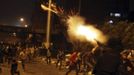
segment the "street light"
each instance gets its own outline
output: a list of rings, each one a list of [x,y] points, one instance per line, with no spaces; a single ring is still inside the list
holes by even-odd
[[[26,23],[24,18],[20,18],[19,21],[20,19],[20,25],[21,23],[22,27],[26,27],[27,29],[28,25]]]
[[[113,20],[109,20],[108,22],[109,24],[113,24],[114,23]]]
[[[20,18],[20,21],[23,22],[24,22],[24,18]]]
[[[29,26],[27,25],[23,26],[27,28]]]

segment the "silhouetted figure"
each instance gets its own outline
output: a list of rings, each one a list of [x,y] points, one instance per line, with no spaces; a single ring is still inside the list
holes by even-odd
[[[16,60],[13,60],[12,64],[11,65],[11,75],[16,75],[14,74],[20,75],[20,72],[18,70],[18,64]]]
[[[62,62],[64,58],[64,52],[60,50],[59,51],[57,55],[57,58],[56,67],[60,66],[59,67],[60,70],[62,66]]]
[[[47,50],[46,60],[47,64],[51,64],[51,54],[50,50]]]
[[[19,55],[21,62],[22,67],[25,72],[25,67],[26,55],[25,51],[21,51]]]
[[[93,69],[93,74],[96,75],[119,75],[118,72],[118,68],[121,63],[120,53],[123,49],[122,43],[121,43],[120,39],[114,38],[110,38],[112,39],[109,39],[107,44],[107,48],[104,49],[106,49],[104,53],[98,58],[96,63],[95,66],[94,71]]]

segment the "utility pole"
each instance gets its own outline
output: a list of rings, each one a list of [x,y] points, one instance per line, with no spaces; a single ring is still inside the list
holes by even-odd
[[[46,33],[47,31],[46,36],[46,48],[48,49],[50,46],[50,34],[51,22],[51,10],[48,10],[47,25],[47,29]],[[52,0],[49,0],[49,9],[51,9],[51,4]]]

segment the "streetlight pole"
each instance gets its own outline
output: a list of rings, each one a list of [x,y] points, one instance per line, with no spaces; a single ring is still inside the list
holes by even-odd
[[[47,29],[46,33],[47,31],[46,36],[46,48],[48,49],[50,45],[50,33],[51,21],[51,11],[49,10],[48,11],[47,24]],[[51,8],[51,4],[52,0],[49,0],[49,9],[52,9]]]

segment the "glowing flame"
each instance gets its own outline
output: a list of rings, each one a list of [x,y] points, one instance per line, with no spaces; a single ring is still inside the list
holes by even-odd
[[[101,43],[106,43],[107,39],[107,35],[106,37],[100,30],[96,28],[92,25],[88,24],[86,24],[84,18],[83,18],[79,16],[73,15],[74,12],[71,12],[72,17],[71,15],[70,17],[70,15],[65,13],[63,10],[64,9],[58,8],[53,4],[53,6],[51,6],[51,9],[46,6],[42,4],[41,5],[42,9],[46,11],[47,10],[52,12],[56,14],[67,22],[68,26],[68,33],[71,40],[75,40],[78,39],[84,41],[88,41],[94,44],[95,44],[96,48],[97,46],[97,42],[95,41],[99,41]]]
[[[85,36],[87,40],[90,40],[88,41],[96,39],[97,35],[96,31],[95,33],[93,27],[88,27],[80,25],[80,27],[79,25],[76,32],[78,35]]]
[[[76,39],[89,41],[93,43],[97,43],[95,42],[98,41],[102,43],[105,43],[107,39],[107,38],[100,30],[96,28],[92,25],[86,24],[85,23],[84,19],[79,16],[70,16],[67,21],[68,21],[69,28],[68,32],[71,39]]]

